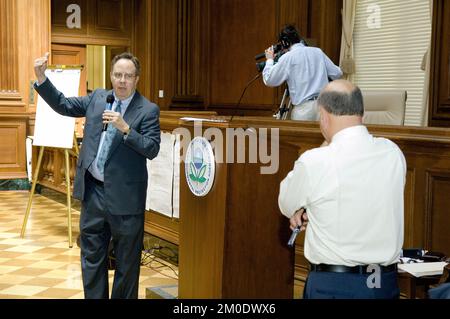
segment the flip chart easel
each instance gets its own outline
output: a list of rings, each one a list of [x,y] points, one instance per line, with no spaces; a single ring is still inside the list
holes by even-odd
[[[79,151],[75,131],[75,119],[73,118],[60,115],[51,109],[43,99],[39,95],[37,106],[35,132],[33,142],[33,146],[40,146],[38,158],[32,182],[32,185],[26,211],[23,222],[21,232],[22,239],[25,233],[27,223],[31,209],[32,202],[40,171],[45,147],[54,147],[64,149],[65,161],[65,173],[67,201],[68,235],[69,247],[72,248],[72,229],[71,206],[70,164],[69,154],[78,157]],[[84,66],[76,65],[56,65],[47,67],[46,75],[57,89],[63,93],[66,97],[78,96],[80,76],[81,70]],[[55,125],[57,133],[55,135]]]

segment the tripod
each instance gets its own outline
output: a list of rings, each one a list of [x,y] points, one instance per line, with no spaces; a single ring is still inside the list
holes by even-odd
[[[277,119],[286,120],[290,114],[292,104],[291,100],[289,96],[289,91],[287,87],[284,92],[283,97],[278,110],[277,113],[276,113],[272,116]]]

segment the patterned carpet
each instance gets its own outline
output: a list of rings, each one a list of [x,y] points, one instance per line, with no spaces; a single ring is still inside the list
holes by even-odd
[[[72,213],[73,248],[69,248],[67,230],[66,206],[51,195],[44,196],[36,194],[33,199],[33,203],[24,238],[19,237],[29,195],[28,191],[0,191],[0,298],[19,298],[79,299],[84,298],[81,277],[80,261],[79,259],[80,251],[75,242],[79,233],[79,208],[75,202]],[[145,254],[145,266],[141,266],[139,298],[145,298],[147,288],[177,285],[177,268],[171,264],[154,256]],[[113,271],[110,271],[110,291],[112,285]]]

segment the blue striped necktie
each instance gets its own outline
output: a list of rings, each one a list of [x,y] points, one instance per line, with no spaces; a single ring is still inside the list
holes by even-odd
[[[97,162],[97,167],[99,171],[103,176],[104,173],[104,166],[113,140],[116,132],[117,131],[116,127],[112,124],[110,123],[108,126],[102,146],[101,150],[100,150]],[[119,100],[116,105],[115,112],[117,112],[121,113],[121,107],[122,101]]]

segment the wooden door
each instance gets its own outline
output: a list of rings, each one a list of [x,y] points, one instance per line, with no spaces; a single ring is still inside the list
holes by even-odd
[[[87,95],[87,80],[86,47],[85,45],[70,45],[52,44],[51,51],[51,63],[59,65],[82,65],[84,66],[81,73],[80,81],[79,96]],[[84,118],[77,118],[75,129],[78,137],[82,137],[83,133],[84,122]]]
[[[450,0],[439,0],[434,2],[433,7],[432,32],[432,54],[431,63],[430,86],[429,121],[429,126],[433,126],[450,127],[450,21],[448,18],[450,15]]]

